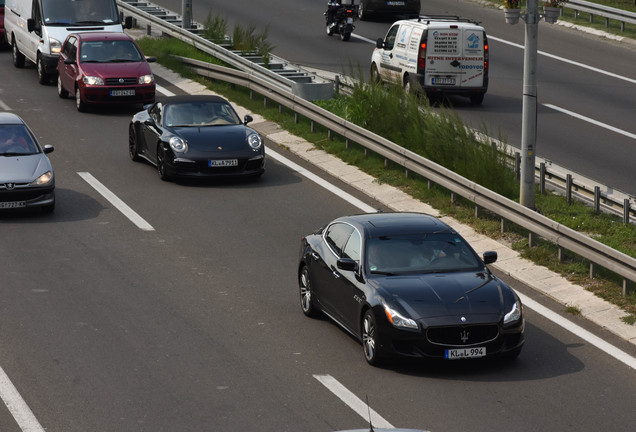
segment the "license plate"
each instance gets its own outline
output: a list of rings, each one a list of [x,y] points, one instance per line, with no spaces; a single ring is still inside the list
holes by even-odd
[[[486,354],[486,347],[472,347],[474,348],[454,349],[445,350],[445,359],[454,359],[473,358],[484,357]]]
[[[126,89],[122,90],[111,90],[110,95],[113,96],[134,96],[135,94],[135,90],[133,89]]]
[[[26,206],[26,202],[24,201],[16,201],[14,202],[0,202],[0,209],[1,209],[22,208]]]
[[[353,22],[353,18],[349,17],[346,20],[347,24],[352,24]]]
[[[432,78],[432,84],[443,85],[455,85],[455,78]]]
[[[405,5],[405,1],[387,1],[387,5],[390,6],[403,6]]]
[[[227,160],[209,160],[209,162],[208,166],[211,167],[221,167],[234,166],[238,166],[238,160],[236,159],[231,159]]]

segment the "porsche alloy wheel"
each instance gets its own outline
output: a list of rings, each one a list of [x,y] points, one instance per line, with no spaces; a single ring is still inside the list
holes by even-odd
[[[162,181],[167,181],[169,180],[169,176],[165,165],[165,155],[163,150],[160,145],[157,150],[157,169],[160,177]]]
[[[375,317],[372,311],[370,309],[365,312],[362,323],[362,342],[365,358],[368,363],[375,366],[381,364],[381,358],[378,351],[377,334],[377,329]]]
[[[129,155],[131,159],[136,162],[140,160],[138,152],[138,146],[137,142],[138,142],[135,128],[133,124],[130,124],[129,129]]]
[[[317,311],[313,303],[311,286],[311,282],[309,272],[307,266],[303,266],[299,279],[300,301],[301,307],[304,314],[309,317],[314,317],[317,315]]]

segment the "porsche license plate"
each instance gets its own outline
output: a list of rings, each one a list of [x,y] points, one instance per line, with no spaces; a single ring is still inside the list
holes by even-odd
[[[473,358],[484,357],[486,354],[486,347],[472,347],[474,348],[454,349],[445,350],[445,359],[454,359]]]
[[[0,209],[2,209],[21,208],[26,207],[26,202],[24,201],[11,201],[9,202],[0,202]]]
[[[133,89],[125,89],[121,90],[111,90],[110,95],[113,96],[134,96],[135,94],[135,90]]]
[[[234,166],[238,166],[238,160],[236,159],[229,159],[225,160],[209,160],[209,167],[223,167]]]

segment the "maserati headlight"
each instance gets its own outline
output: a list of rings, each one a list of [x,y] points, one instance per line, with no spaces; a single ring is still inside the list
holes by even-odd
[[[104,83],[101,77],[89,76],[84,76],[83,78],[83,82],[88,85],[104,85]]]
[[[43,174],[29,184],[29,186],[42,186],[46,185],[51,182],[53,178],[53,174],[51,171],[47,171],[47,172]]]
[[[257,134],[253,133],[249,135],[247,139],[248,143],[252,149],[257,150],[262,147],[262,141],[261,137]]]
[[[175,136],[174,136],[169,139],[169,144],[173,151],[176,152],[183,153],[187,152],[188,146],[187,148],[187,144],[182,138]]]
[[[385,313],[390,322],[396,327],[400,328],[419,329],[417,324],[414,320],[405,317],[393,309],[388,306],[389,305],[384,304]]]
[[[504,319],[504,325],[512,323],[518,321],[521,317],[521,309],[518,302],[515,302],[512,307],[512,308],[509,312],[505,314]]]
[[[154,82],[154,78],[153,74],[147,74],[149,75],[144,75],[139,77],[138,82],[138,84],[150,84]]]

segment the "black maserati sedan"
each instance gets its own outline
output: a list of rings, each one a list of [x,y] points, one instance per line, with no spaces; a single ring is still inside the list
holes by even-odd
[[[186,178],[249,176],[257,177],[264,173],[265,165],[265,149],[262,139],[258,133],[246,125],[254,119],[247,114],[242,121],[230,102],[220,96],[188,95],[167,97],[154,103],[134,115],[129,125],[129,156],[134,161],[145,159],[156,166],[162,180],[169,180],[174,177]]]
[[[516,293],[488,269],[487,265],[496,261],[497,252],[486,251],[481,258],[461,235],[440,219],[422,213],[372,213],[337,218],[314,233],[302,238],[298,271],[300,302],[303,313],[311,318],[323,313],[361,341],[366,361],[376,366],[396,357],[458,359],[500,356],[514,358],[520,354],[524,341],[524,320],[521,301]]]

